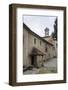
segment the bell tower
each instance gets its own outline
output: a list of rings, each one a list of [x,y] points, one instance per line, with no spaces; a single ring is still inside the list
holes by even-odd
[[[45,37],[48,36],[49,36],[49,28],[46,27],[45,30]]]

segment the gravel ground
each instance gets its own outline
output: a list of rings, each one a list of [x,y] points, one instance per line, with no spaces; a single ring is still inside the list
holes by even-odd
[[[47,67],[52,67],[57,68],[57,58],[53,58],[49,60],[44,63],[44,66]]]
[[[57,59],[55,58],[53,58],[45,62],[44,63],[43,67],[36,69],[38,68],[33,68],[32,70],[28,70],[24,72],[25,75],[32,74],[38,74],[51,73],[57,73]]]

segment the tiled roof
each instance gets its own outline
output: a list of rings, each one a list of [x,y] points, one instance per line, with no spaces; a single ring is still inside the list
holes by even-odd
[[[35,47],[34,48],[33,46],[32,51],[30,55],[37,55],[35,56],[40,55],[42,56],[45,55],[45,54]]]

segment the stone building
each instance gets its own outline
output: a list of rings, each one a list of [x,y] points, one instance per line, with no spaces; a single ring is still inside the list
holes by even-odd
[[[57,41],[54,37],[53,39],[51,34],[51,36],[49,36],[49,29],[47,28],[45,28],[45,36],[42,38],[44,39],[50,43],[54,44],[53,45],[53,49],[55,49],[51,52],[55,52],[53,54],[54,57],[57,57]]]
[[[30,29],[27,25],[23,24],[23,65],[24,67],[28,67],[32,65],[34,67],[41,67],[45,61],[49,59],[49,58],[53,58],[54,57],[55,49],[54,44],[50,42],[49,42],[44,38],[41,37],[32,31]]]

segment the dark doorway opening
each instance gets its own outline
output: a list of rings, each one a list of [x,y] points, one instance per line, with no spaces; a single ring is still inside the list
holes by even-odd
[[[31,65],[34,65],[34,56],[32,56],[31,61]]]
[[[31,65],[36,66],[37,66],[37,57],[36,56],[32,56],[31,61]]]

